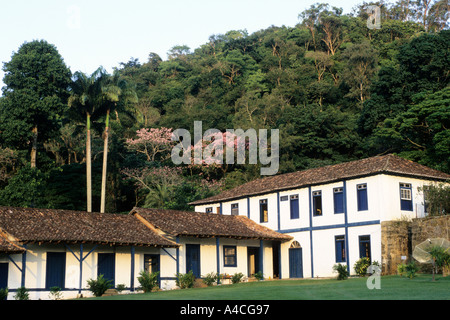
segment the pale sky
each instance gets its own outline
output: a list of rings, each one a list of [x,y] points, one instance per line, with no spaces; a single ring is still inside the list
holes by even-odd
[[[167,60],[167,52],[176,45],[188,45],[192,51],[208,42],[208,38],[214,34],[223,34],[231,30],[246,29],[250,35],[256,31],[267,28],[272,25],[293,27],[299,22],[298,14],[317,2],[324,2],[344,9],[344,13],[350,13],[353,7],[364,2],[363,0],[340,1],[336,0],[220,0],[169,0],[165,1],[143,0],[18,0],[12,1],[0,0],[0,63],[10,61],[12,53],[17,51],[24,42],[43,39],[55,46],[72,72],[81,71],[90,74],[101,65],[110,72],[122,62],[127,62],[131,57],[138,58],[141,63],[146,62],[150,51],[159,54],[163,60]],[[0,70],[0,86],[2,88],[4,72]]]

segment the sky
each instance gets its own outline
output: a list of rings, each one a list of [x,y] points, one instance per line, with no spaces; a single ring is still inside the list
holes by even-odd
[[[133,57],[143,63],[147,61],[150,52],[157,53],[163,60],[167,60],[167,52],[176,45],[187,45],[193,51],[208,42],[210,35],[223,34],[231,30],[246,30],[250,34],[273,25],[292,27],[299,23],[298,14],[317,2],[324,2],[343,9],[345,14],[350,12],[357,4],[361,4],[364,0],[226,0],[168,0],[164,1],[146,0],[20,0],[9,1],[2,0],[0,4],[0,63],[8,62],[23,43],[43,39],[55,46],[72,72],[79,71],[90,74],[100,66],[110,72],[122,62],[127,62]],[[0,88],[4,85],[2,81],[5,73],[0,70]]]

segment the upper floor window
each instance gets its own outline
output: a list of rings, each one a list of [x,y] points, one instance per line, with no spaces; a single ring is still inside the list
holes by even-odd
[[[344,198],[343,187],[338,187],[340,188],[335,188],[333,189],[334,205],[334,213],[344,213]]]
[[[290,198],[290,218],[293,219],[298,219],[299,217],[299,199],[298,195],[291,195]]]
[[[316,216],[322,216],[322,202],[321,191],[314,191],[313,194],[313,215]]]
[[[268,208],[267,199],[262,199],[264,200],[260,200],[260,222],[268,222]]]
[[[233,203],[235,204],[231,204],[231,215],[239,215],[239,204],[237,203]]]
[[[412,197],[412,188],[411,184],[407,183],[400,183],[400,194],[401,210],[411,211],[413,210]]]
[[[367,184],[358,184],[357,187],[357,205],[358,211],[361,211],[368,210],[368,201],[367,188]]]

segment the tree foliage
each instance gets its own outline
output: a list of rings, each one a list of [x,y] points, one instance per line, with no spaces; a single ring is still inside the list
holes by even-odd
[[[445,1],[398,1],[391,3],[375,3],[381,7],[382,28],[373,30],[367,27],[367,2],[357,6],[352,14],[343,14],[342,9],[324,3],[316,4],[298,14],[299,22],[296,26],[272,26],[250,34],[245,30],[234,30],[212,35],[197,49],[178,44],[169,50],[167,60],[150,51],[147,62],[134,59],[120,63],[111,76],[102,69],[90,76],[77,71],[72,77],[55,48],[44,41],[25,43],[5,66],[5,85],[0,102],[0,158],[6,160],[0,164],[0,200],[7,205],[30,205],[31,199],[21,199],[20,178],[42,182],[48,192],[39,198],[42,206],[85,210],[87,199],[80,199],[80,194],[86,194],[87,165],[92,158],[92,209],[97,210],[106,200],[106,212],[126,212],[136,205],[190,210],[189,202],[259,177],[259,166],[246,164],[219,166],[175,166],[170,160],[171,141],[166,134],[182,127],[193,134],[194,121],[202,121],[203,129],[280,129],[280,173],[289,172],[391,152],[439,170],[450,172],[449,74],[450,70],[448,12]],[[41,176],[35,177],[25,169],[36,126],[41,143],[39,150]],[[64,178],[67,185],[78,186],[61,197]],[[109,186],[101,193],[103,156],[109,170],[103,172],[103,184]],[[39,71],[39,77],[33,77],[31,72],[19,72],[20,68]],[[87,118],[92,127],[90,136],[86,134]],[[34,67],[41,64],[49,66],[38,70]]]

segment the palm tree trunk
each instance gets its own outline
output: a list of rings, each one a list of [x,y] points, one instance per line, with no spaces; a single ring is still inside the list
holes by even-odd
[[[91,165],[91,141],[90,120],[90,114],[87,114],[87,130],[86,151],[86,172],[87,182],[86,180],[87,186],[87,210],[88,212],[92,212],[92,186]]]
[[[109,123],[110,111],[109,109],[107,110],[106,121],[104,139],[104,143],[103,162],[102,177],[101,198],[101,207],[100,212],[103,213],[105,212],[106,193],[106,189],[107,167],[108,146],[109,130]]]
[[[36,125],[32,130],[33,137],[31,153],[31,165],[30,163],[31,168],[36,168],[37,147],[37,140],[38,132],[38,128]]]

